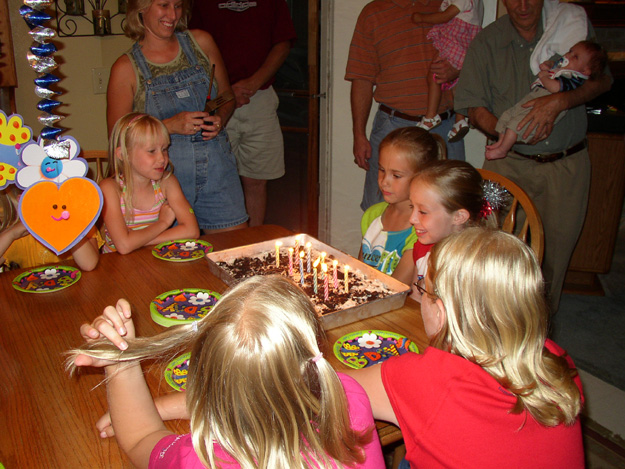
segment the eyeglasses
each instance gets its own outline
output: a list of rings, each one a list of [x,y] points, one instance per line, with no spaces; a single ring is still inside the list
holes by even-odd
[[[421,295],[426,294],[430,295],[431,296],[437,296],[429,292],[423,287],[417,283],[416,282],[412,284],[417,288],[417,289]]]

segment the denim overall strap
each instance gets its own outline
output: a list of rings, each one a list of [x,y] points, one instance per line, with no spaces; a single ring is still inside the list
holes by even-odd
[[[200,229],[216,229],[230,227],[242,223],[247,219],[241,186],[237,171],[236,164],[226,133],[222,131],[215,139],[203,140],[201,130],[192,135],[170,134],[171,144],[169,148],[169,157],[174,167],[174,173],[178,179],[184,194],[194,210]],[[177,32],[176,36],[182,52],[187,58],[190,66],[175,71],[169,74],[154,77],[150,72],[147,60],[136,43],[131,52],[143,79],[145,88],[145,112],[161,120],[170,118],[182,112],[192,112],[203,111],[209,87],[210,78],[197,59],[187,32]]]

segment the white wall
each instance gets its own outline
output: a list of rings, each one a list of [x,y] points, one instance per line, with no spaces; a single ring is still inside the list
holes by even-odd
[[[359,206],[364,182],[364,171],[353,163],[352,142],[353,144],[349,95],[351,86],[344,78],[349,46],[357,18],[361,10],[371,0],[331,0],[322,4],[322,82],[322,91],[327,92],[327,100],[322,103],[321,113],[320,176],[321,181],[320,220],[320,238],[335,247],[353,255],[358,253],[361,239],[360,228],[360,220],[362,212]],[[464,140],[468,161],[476,167],[482,167],[485,141],[483,135],[473,129]],[[496,5],[497,0],[483,0],[485,13],[484,24],[488,24],[495,19]],[[369,131],[375,109],[374,105],[369,122]]]

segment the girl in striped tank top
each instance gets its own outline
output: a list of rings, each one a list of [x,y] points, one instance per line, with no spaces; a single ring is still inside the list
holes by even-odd
[[[169,162],[168,149],[170,142],[168,133],[161,121],[149,115],[140,113],[130,113],[119,119],[113,129],[109,144],[109,156],[108,177],[101,181],[100,185],[104,198],[103,214],[104,224],[103,230],[105,241],[103,252],[119,251],[122,255],[131,252],[143,246],[184,238],[197,238],[199,234],[198,224],[189,203],[185,198]]]

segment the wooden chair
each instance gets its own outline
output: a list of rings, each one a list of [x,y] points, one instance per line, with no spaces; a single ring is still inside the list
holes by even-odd
[[[514,234],[527,244],[529,236],[529,244],[535,253],[539,263],[542,263],[544,248],[544,236],[543,225],[540,216],[536,207],[525,191],[519,186],[508,178],[491,171],[483,169],[478,169],[483,179],[492,181],[497,183],[507,190],[513,198],[510,208],[503,221],[501,227],[503,231]],[[516,227],[519,204],[525,213],[525,219],[520,230]]]
[[[108,152],[104,150],[83,150],[80,156],[88,162],[91,170],[91,163],[93,163],[95,167],[95,176],[94,180],[97,184],[104,178],[105,172],[105,167],[104,165],[108,163]]]

